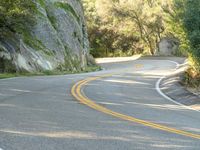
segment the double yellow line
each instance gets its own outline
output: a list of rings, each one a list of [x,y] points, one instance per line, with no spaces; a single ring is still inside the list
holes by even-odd
[[[194,138],[196,139],[200,139],[200,135],[198,134],[191,133],[186,131],[180,130],[170,127],[169,127],[162,125],[139,119],[134,117],[123,114],[113,111],[95,103],[95,102],[91,100],[84,95],[81,90],[83,86],[84,86],[88,83],[95,80],[106,77],[113,76],[110,74],[108,75],[107,75],[96,77],[91,77],[84,80],[80,81],[73,86],[71,90],[72,95],[79,101],[84,104],[96,110],[112,116],[128,121],[140,124],[146,126],[156,129],[172,133],[182,135],[188,137]]]

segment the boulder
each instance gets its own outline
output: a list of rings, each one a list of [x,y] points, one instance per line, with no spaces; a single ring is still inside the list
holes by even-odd
[[[165,56],[171,56],[175,54],[178,49],[179,45],[179,43],[177,39],[173,38],[162,38],[158,44],[158,50],[156,54],[158,55]]]

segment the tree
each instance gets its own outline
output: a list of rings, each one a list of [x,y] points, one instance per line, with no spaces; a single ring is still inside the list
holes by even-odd
[[[185,0],[187,1],[183,2],[185,10],[184,11],[182,18],[183,18],[183,23],[186,30],[188,39],[189,39],[191,48],[189,52],[192,63],[193,68],[196,72],[200,73],[200,8],[200,1],[194,0]]]
[[[164,12],[161,8],[161,0],[100,0],[83,0],[88,24],[89,35],[91,44],[93,51],[98,50],[103,51],[101,47],[107,52],[102,54],[111,54],[115,55],[117,51],[121,51],[121,53],[129,55],[139,52],[144,52],[140,49],[149,49],[149,54],[153,55],[157,48],[157,44],[160,40],[164,34],[165,29],[164,24],[163,14]],[[101,36],[104,36],[99,39],[99,33],[102,32]],[[109,43],[107,41],[109,37]],[[100,42],[102,44],[96,44]]]
[[[113,9],[115,8],[119,1],[117,0],[83,0],[87,22],[89,37],[90,42],[91,46],[91,52],[95,57],[112,56],[131,55],[137,52],[141,52],[141,45],[139,51],[137,47],[139,41],[139,35],[133,30],[132,29],[133,24],[128,20],[122,21],[119,17],[114,15],[114,13]]]
[[[176,53],[176,54],[180,56],[181,55],[187,56],[190,48],[190,46],[186,31],[184,26],[183,19],[185,7],[185,0],[168,0],[164,5],[163,3],[162,8],[165,14],[166,14],[165,20],[165,24],[166,30],[165,28],[165,33],[167,37],[177,39],[179,42],[179,48]]]
[[[160,5],[158,5],[158,3],[159,1],[154,0],[149,1],[143,0],[135,0],[134,2],[130,0],[126,0],[128,1],[120,1],[119,5],[118,6],[115,10],[117,16],[121,16],[123,18],[127,18],[132,21],[135,25],[136,33],[137,31],[140,35],[140,37],[145,45],[149,48],[149,53],[152,55],[154,55],[155,51],[157,48],[157,44],[160,39],[161,39],[161,35],[164,31],[163,19],[162,15],[162,11]]]

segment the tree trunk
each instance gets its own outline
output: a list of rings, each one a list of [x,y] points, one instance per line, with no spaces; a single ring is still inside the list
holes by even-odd
[[[155,54],[154,47],[151,41],[151,39],[147,38],[146,40],[148,45],[150,54],[153,55]]]
[[[0,58],[0,73],[3,73],[5,71],[5,67],[4,60],[3,58]]]

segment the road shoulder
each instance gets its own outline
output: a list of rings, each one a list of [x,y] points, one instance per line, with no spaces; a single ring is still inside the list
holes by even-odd
[[[194,94],[187,90],[187,88],[181,84],[181,79],[183,75],[183,73],[182,73],[174,75],[170,76],[169,76],[163,79],[160,83],[160,88],[163,93],[172,99],[176,102],[184,105],[187,106],[191,107],[192,109],[199,110],[200,112],[200,98],[199,96]]]

